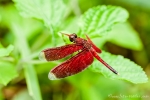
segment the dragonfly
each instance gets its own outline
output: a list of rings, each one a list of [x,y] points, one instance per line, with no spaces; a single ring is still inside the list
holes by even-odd
[[[115,74],[118,74],[118,72],[114,69],[101,58],[101,57],[97,54],[102,52],[91,40],[86,34],[86,39],[81,38],[76,35],[78,34],[73,33],[71,34],[61,33],[69,37],[69,39],[72,43],[73,44],[68,44],[63,46],[51,48],[46,49],[40,52],[39,57],[39,59],[43,59],[47,61],[53,61],[61,59],[66,57],[76,52],[78,52],[77,54],[73,56],[69,59],[60,64],[55,67],[49,72],[48,77],[51,80],[55,80],[67,77],[78,73],[82,71],[88,67],[90,65],[91,65],[95,58],[99,61],[111,71]]]

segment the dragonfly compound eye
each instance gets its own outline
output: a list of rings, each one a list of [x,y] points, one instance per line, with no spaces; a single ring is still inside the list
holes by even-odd
[[[75,33],[71,34],[75,37],[73,38],[77,38],[77,35]]]
[[[73,42],[75,41],[75,38],[77,38],[77,35],[74,33],[70,35],[69,38],[70,41]]]

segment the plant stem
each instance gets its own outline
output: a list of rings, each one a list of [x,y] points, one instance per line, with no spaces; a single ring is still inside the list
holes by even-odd
[[[27,88],[28,86],[29,93],[32,97],[35,100],[42,100],[42,99],[39,86],[37,76],[33,65],[31,64],[23,63],[24,73],[25,73],[25,77],[27,84]],[[30,56],[30,49],[27,42],[26,38],[24,34],[25,34],[22,27],[18,25],[14,24],[13,26],[12,24],[12,30],[16,38],[16,43],[22,58],[24,60]]]

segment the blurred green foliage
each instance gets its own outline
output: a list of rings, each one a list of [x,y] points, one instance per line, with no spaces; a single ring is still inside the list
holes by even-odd
[[[133,16],[139,14],[138,9],[133,7],[140,1],[134,2],[130,2],[122,0],[122,2],[115,0],[114,1],[108,0],[62,0],[13,0],[13,2],[9,0],[2,0],[0,3],[0,100],[150,100],[150,90],[149,81],[147,82],[147,75],[149,78],[149,69],[150,53],[148,52],[149,48],[146,43],[150,43],[148,34],[149,30],[148,25],[150,25],[150,20],[146,21],[150,15],[145,12],[149,12],[148,6],[140,6],[139,9],[143,7],[143,13],[138,15],[138,26]],[[70,43],[66,37],[62,37],[59,33],[61,31],[71,33],[77,33],[80,37],[85,38],[84,33],[86,33],[97,46],[105,50],[100,56],[120,73],[119,77],[115,75],[107,69],[96,60],[93,63],[89,68],[78,74],[56,81],[50,81],[47,76],[51,68],[59,64],[66,59],[50,62],[43,62],[38,59],[38,55],[40,51],[46,48],[65,45],[64,41]],[[131,15],[126,23],[128,15],[128,11]],[[140,28],[140,25],[143,29],[139,29],[135,30],[136,28]],[[134,29],[131,24],[136,27]],[[113,55],[115,54],[121,54],[119,55]],[[136,84],[138,83],[144,83],[142,84]],[[144,71],[146,71],[146,76]],[[105,52],[107,51],[112,53]]]

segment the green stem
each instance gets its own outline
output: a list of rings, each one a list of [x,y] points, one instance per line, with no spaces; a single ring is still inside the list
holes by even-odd
[[[50,31],[52,42],[55,42],[53,43],[55,47],[56,45],[56,41],[55,43],[56,39],[56,32],[52,24],[49,22],[47,25],[45,22],[46,27],[48,27]]]
[[[26,78],[27,85],[29,92],[29,93],[33,98],[35,100],[42,100],[42,96],[41,95],[39,86],[37,76],[33,65],[32,64],[28,64],[27,63],[23,64],[23,65],[25,76],[25,80]],[[17,45],[22,57],[22,60],[26,60],[26,57],[27,59],[29,55],[30,57],[30,49],[27,42],[25,35],[23,34],[26,34],[22,32],[24,32],[21,26],[14,24],[16,25],[12,25],[12,30],[16,38],[16,41]]]

